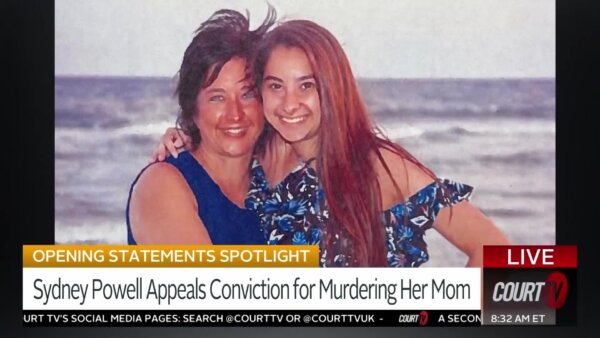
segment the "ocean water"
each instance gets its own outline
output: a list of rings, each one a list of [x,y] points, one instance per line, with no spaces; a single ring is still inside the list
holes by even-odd
[[[471,202],[483,210],[515,244],[555,244],[555,79],[483,79],[477,80],[409,79],[363,80],[358,80],[365,101],[382,132],[406,148],[441,177],[451,178],[476,187]],[[175,81],[167,78],[55,77],[55,238],[57,243],[98,243],[119,244],[126,243],[125,208],[130,184],[137,174],[148,162],[152,150],[165,129],[174,125],[177,107],[173,92]],[[462,266],[467,261],[465,256],[433,230],[426,234],[431,260],[425,266]]]

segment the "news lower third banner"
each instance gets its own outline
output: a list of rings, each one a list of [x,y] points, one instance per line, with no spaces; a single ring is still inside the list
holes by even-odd
[[[483,282],[483,325],[575,325],[577,316],[577,247],[569,245],[559,245],[557,246],[496,246],[484,247]]]
[[[502,274],[488,275],[484,266],[484,289],[481,284],[482,268],[422,268],[416,269],[370,268],[319,268],[319,251],[317,246],[193,246],[46,245],[48,246],[23,246],[23,326],[480,326],[482,322],[482,293],[487,324],[519,324],[506,322],[507,304],[512,304],[510,315],[516,315],[513,309],[522,306],[507,296],[517,288],[509,285],[517,281]],[[552,295],[558,295],[552,309],[534,313],[547,315],[542,325],[560,323],[557,316],[558,307],[568,307],[573,296],[574,276],[568,273],[569,293],[565,298],[553,288]],[[488,283],[505,282],[492,297],[506,303],[487,303]],[[566,285],[561,276],[542,279],[553,282],[559,287]],[[529,276],[538,284],[539,275]],[[504,271],[521,270],[493,267]],[[505,322],[498,322],[502,314]]]

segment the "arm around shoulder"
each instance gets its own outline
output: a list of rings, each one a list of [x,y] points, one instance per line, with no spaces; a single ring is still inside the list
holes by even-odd
[[[183,176],[175,167],[167,163],[155,163],[146,169],[135,186],[132,194],[129,213],[132,232],[138,244],[212,244],[209,235],[198,214],[198,207],[194,196]]]

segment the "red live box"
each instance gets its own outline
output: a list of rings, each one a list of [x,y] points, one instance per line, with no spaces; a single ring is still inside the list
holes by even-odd
[[[512,245],[510,246],[484,246],[484,256],[483,267],[486,268],[577,268],[577,247],[573,245]]]

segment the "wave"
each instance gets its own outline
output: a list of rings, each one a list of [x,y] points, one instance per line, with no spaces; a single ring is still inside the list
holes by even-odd
[[[380,102],[368,104],[371,113],[375,118],[384,119],[415,117],[433,117],[454,118],[477,117],[485,117],[548,118],[554,119],[556,110],[554,105],[503,106],[493,105],[495,104],[481,106],[475,105],[468,102],[460,103],[451,103],[440,101],[419,102],[412,105],[406,103],[386,102],[383,100]]]
[[[500,164],[524,166],[531,165],[542,165],[546,164],[550,161],[554,160],[554,151],[522,151],[509,154],[497,155],[483,155],[475,157],[477,161],[486,165],[493,165]]]
[[[92,113],[82,114],[80,110],[66,109],[60,109],[55,111],[55,127],[62,128],[84,128],[86,129],[93,128],[112,129],[126,126],[131,123],[130,119],[118,116],[114,116],[98,113],[94,114]]]
[[[554,190],[542,191],[528,191],[530,190],[515,191],[514,187],[511,187],[510,190],[498,190],[478,189],[478,195],[495,195],[500,197],[509,199],[520,198],[536,200],[546,199],[547,200],[556,200],[556,193]]]
[[[118,127],[108,131],[101,128],[79,128],[75,129],[69,128],[55,128],[55,139],[68,138],[76,138],[79,140],[87,139],[88,140],[106,139],[110,137],[138,136],[143,135],[162,135],[167,128],[175,127],[175,123],[172,121],[154,121],[156,122],[143,123]]]
[[[556,200],[556,192],[552,191],[546,192],[532,192],[528,191],[518,192],[513,192],[508,191],[504,192],[499,192],[498,195],[507,198],[525,198],[537,200],[543,199]]]
[[[424,134],[425,130],[417,127],[405,124],[399,124],[401,125],[391,126],[392,127],[380,126],[378,127],[380,132],[391,140],[419,136]]]
[[[55,244],[126,244],[127,234],[126,226],[123,220],[111,222],[110,221],[94,222],[84,220],[76,225],[68,225],[59,221],[55,221]]]
[[[69,160],[86,158],[92,156],[98,156],[105,157],[108,153],[121,152],[136,154],[142,149],[146,149],[150,146],[156,144],[161,136],[167,128],[174,127],[175,123],[168,121],[160,121],[158,122],[148,123],[132,126],[126,126],[109,130],[98,128],[82,129],[84,128],[59,128],[55,129],[55,160]]]
[[[378,123],[379,127],[385,135],[392,139],[399,139],[403,138],[421,136],[433,141],[446,141],[458,137],[472,137],[483,136],[488,137],[496,135],[500,136],[526,134],[543,134],[554,135],[556,131],[556,126],[554,121],[530,121],[499,119],[491,119],[485,120],[477,119],[453,121],[438,119],[430,119],[426,120],[421,120],[417,123],[405,123],[398,121],[383,123]]]
[[[492,208],[487,208],[482,210],[484,213],[486,215],[493,219],[497,217],[498,218],[517,218],[532,217],[536,215],[536,212],[530,210],[520,209],[514,209]]]
[[[430,141],[448,141],[453,140],[457,137],[468,136],[474,136],[483,135],[484,133],[472,130],[462,127],[449,127],[448,129],[441,131],[428,131],[423,133],[421,136]]]
[[[475,79],[471,80],[449,79],[389,79],[385,80],[364,80],[358,81],[367,105],[375,116],[388,117],[405,117],[409,116],[428,117],[467,117],[474,116],[507,117],[533,117],[554,118],[556,101],[555,96],[556,88],[554,79],[517,79],[513,80],[493,79]]]

